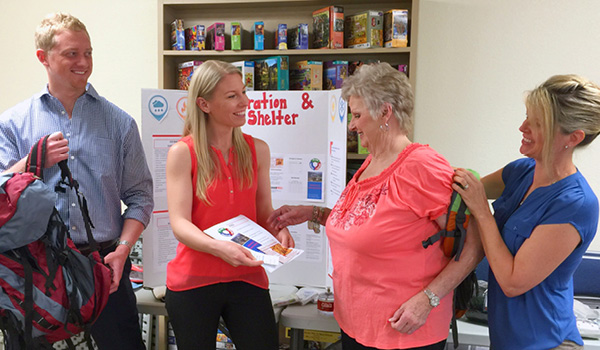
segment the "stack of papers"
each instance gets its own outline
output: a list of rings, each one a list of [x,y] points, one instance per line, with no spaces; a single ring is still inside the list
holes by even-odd
[[[204,232],[213,238],[224,241],[230,241],[241,245],[248,249],[256,259],[264,262],[262,266],[269,272],[273,272],[280,267],[292,261],[304,252],[303,250],[292,248],[284,248],[272,234],[253,221],[243,215],[240,215],[231,219],[222,222],[204,230]]]

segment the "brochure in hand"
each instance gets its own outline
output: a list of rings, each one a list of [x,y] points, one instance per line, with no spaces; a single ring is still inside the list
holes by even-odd
[[[272,272],[285,264],[290,262],[303,253],[303,250],[292,248],[284,248],[272,234],[253,221],[243,215],[240,215],[231,219],[222,222],[204,230],[204,232],[215,239],[234,242],[243,246],[249,250],[257,260],[263,261],[263,266],[267,272]]]

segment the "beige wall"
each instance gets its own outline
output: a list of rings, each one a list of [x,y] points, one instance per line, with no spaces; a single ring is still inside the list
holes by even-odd
[[[510,0],[422,0],[420,10],[419,42],[417,56],[416,116],[415,141],[429,144],[448,158],[453,165],[472,168],[486,174],[501,168],[508,162],[519,157],[521,134],[518,129],[524,118],[523,93],[555,74],[577,73],[600,84],[600,46],[597,42],[600,34],[600,1],[592,0],[565,1],[557,0],[538,0],[532,1]],[[575,163],[596,192],[600,196],[600,139],[589,147],[575,153]],[[600,234],[598,234],[590,249],[600,250]]]
[[[521,136],[517,129],[524,117],[523,92],[534,87],[551,75],[561,73],[578,73],[600,83],[600,46],[596,43],[600,30],[600,2],[596,0],[581,0],[569,2],[558,0],[521,1],[517,0],[422,0],[418,52],[415,141],[430,144],[449,159],[453,165],[470,167],[486,174],[519,157],[518,150]],[[45,14],[59,10],[72,13],[86,23],[92,39],[95,68],[90,80],[101,94],[127,111],[140,122],[140,88],[157,88],[157,2],[152,0],[114,0],[92,1],[60,0],[52,1],[30,0],[3,0],[0,5],[0,112],[40,90],[46,81],[45,71],[34,56],[33,31]],[[600,140],[576,155],[576,163],[596,192],[600,191]],[[600,234],[593,244],[593,249],[600,250]]]
[[[34,0],[3,0],[0,4],[0,46],[2,50],[0,57],[0,112],[40,91],[47,81],[46,72],[35,56],[33,36],[36,27],[46,14],[58,11],[68,12],[82,20],[90,33],[93,48],[94,68],[90,81],[100,94],[126,111],[140,122],[141,88],[157,88],[157,2],[152,0],[113,0],[91,1],[63,0],[48,1]]]

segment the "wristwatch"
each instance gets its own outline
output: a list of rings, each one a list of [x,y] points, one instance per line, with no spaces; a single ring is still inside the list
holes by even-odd
[[[132,247],[133,249],[133,243],[132,245],[129,241],[125,240],[120,240],[118,243],[118,245],[124,245],[128,247],[131,252]]]
[[[427,296],[429,298],[429,302],[432,307],[435,307],[439,305],[440,304],[440,300],[438,296],[434,294],[431,290],[427,289],[424,289],[423,291]]]

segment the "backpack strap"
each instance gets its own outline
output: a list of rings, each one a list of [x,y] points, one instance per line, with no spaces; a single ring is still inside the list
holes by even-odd
[[[79,184],[72,176],[66,160],[64,160],[57,163],[61,171],[61,181],[57,185],[56,191],[65,191],[60,185],[65,185],[75,191],[77,196],[79,206],[85,226],[88,242],[91,252],[98,251],[98,245],[92,234],[92,228],[95,228],[90,217],[86,198],[79,190]]]
[[[23,308],[25,312],[24,327],[24,334],[25,348],[29,350],[33,345],[32,341],[33,339],[32,335],[33,317],[33,269],[28,258],[28,252],[22,251],[27,249],[26,247],[22,247],[15,250],[16,255],[20,257],[24,272],[24,299]]]
[[[458,206],[455,204],[457,195],[460,201],[460,197],[456,191],[453,191],[451,197],[450,205],[447,212],[446,221],[445,227],[439,231],[435,234],[431,236],[426,240],[422,241],[423,248],[427,248],[438,241],[443,237],[449,237],[454,230],[455,226],[455,212],[454,208]]]
[[[422,242],[423,247],[427,248],[442,238],[449,238],[444,240],[442,243],[444,254],[448,257],[454,257],[456,261],[458,261],[462,252],[466,238],[466,232],[469,222],[470,212],[459,194],[455,191],[453,191],[451,197],[451,201],[448,208],[445,227]],[[479,174],[473,170],[469,169],[477,178],[479,178]]]
[[[455,303],[453,303],[452,308],[453,309],[451,322],[452,336],[453,341],[454,349],[457,349],[459,346],[458,331],[457,323],[456,310],[457,312]]]
[[[454,245],[452,250],[452,254],[455,258],[456,261],[458,261],[462,252],[466,238],[466,234],[470,213],[467,208],[466,204],[458,194],[458,197],[460,202],[458,210],[456,211],[455,222],[455,230],[454,232],[458,231],[454,239]]]
[[[46,150],[47,141],[50,135],[46,135],[39,140],[33,145],[27,158],[25,171],[33,174],[43,180],[43,170],[45,166]]]

